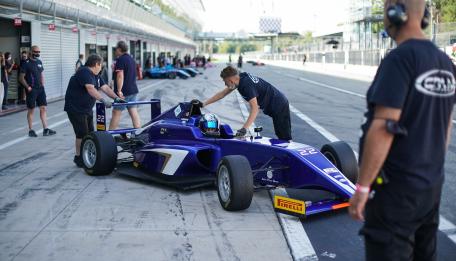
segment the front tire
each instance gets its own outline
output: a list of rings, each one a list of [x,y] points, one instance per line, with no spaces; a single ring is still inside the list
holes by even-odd
[[[114,169],[116,165],[117,161],[117,146],[115,141],[113,137],[110,133],[103,131],[97,131],[89,134],[84,137],[81,146],[81,154],[85,170],[88,175],[94,176],[107,175],[111,173]]]
[[[177,75],[175,72],[171,72],[173,73],[169,73],[168,76],[169,79],[176,79]]]
[[[357,182],[359,169],[357,160],[353,150],[351,148],[346,142],[342,141],[337,141],[324,145],[321,149],[321,153],[342,172],[342,174],[354,184]]]
[[[238,155],[232,155],[230,156],[226,156],[222,158],[217,169],[217,190],[220,203],[225,210],[231,211],[235,211],[247,209],[250,205],[253,197],[253,177],[251,168],[249,162],[244,156]]]

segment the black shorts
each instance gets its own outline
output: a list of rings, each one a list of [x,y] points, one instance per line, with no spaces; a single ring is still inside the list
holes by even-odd
[[[88,134],[94,131],[93,116],[93,115],[82,114],[80,113],[67,112],[68,116],[69,119],[72,125],[77,139],[81,139]]]
[[[442,183],[428,189],[412,189],[408,186],[391,184],[384,185],[375,190],[374,198],[369,200],[366,205],[365,222],[363,227],[359,233],[365,237],[366,261],[379,260],[423,260],[431,261],[436,260],[436,244],[439,219],[439,209]]]
[[[282,140],[288,140],[286,141],[292,140],[291,129],[291,122],[289,106],[287,103],[287,105],[283,107],[280,111],[275,113],[271,116],[273,120],[273,124],[275,133],[278,138]]]
[[[26,97],[26,102],[27,108],[32,109],[36,107],[37,106],[41,107],[42,106],[47,106],[46,95],[44,88],[32,88],[32,90],[31,92],[27,92]]]

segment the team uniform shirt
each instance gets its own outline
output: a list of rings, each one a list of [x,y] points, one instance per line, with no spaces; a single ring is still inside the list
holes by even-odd
[[[20,62],[20,66],[19,67],[20,69],[23,68],[29,59],[28,58],[26,59],[21,59]]]
[[[27,59],[23,65],[20,69],[20,72],[25,74],[25,80],[29,86],[33,89],[39,89],[44,87],[41,80],[42,78],[42,73],[44,70],[41,60],[37,59]]]
[[[261,78],[252,75],[244,72],[240,74],[240,80],[237,89],[241,95],[246,101],[250,101],[251,99],[256,97],[258,104],[265,114],[271,116],[281,112],[285,106],[288,107],[288,101],[286,97],[277,89],[267,82]]]
[[[2,67],[1,81],[5,83],[5,82],[7,83],[9,82],[9,78],[8,71],[12,67],[12,63],[11,62],[7,60],[6,62],[5,60],[5,66]]]
[[[124,79],[122,89],[122,93],[126,96],[138,93],[138,88],[136,84],[136,64],[133,58],[128,54],[123,54],[116,59],[115,68],[116,75],[119,71],[123,71]],[[114,77],[114,89],[117,94],[117,82]]]
[[[7,82],[7,77],[6,66],[1,66],[0,79],[1,82]]]
[[[383,170],[388,178],[396,183],[419,188],[427,188],[443,180],[443,168],[446,149],[446,140],[448,127],[451,122],[450,116],[454,105],[456,84],[455,77],[456,69],[446,54],[442,52],[430,41],[414,39],[401,44],[387,55],[380,65],[374,80],[367,93],[367,104],[366,121],[361,128],[363,133],[360,139],[360,156],[362,152],[365,137],[370,125],[374,118],[375,107],[378,105],[391,108],[402,109],[401,117],[398,123],[409,132],[407,136],[395,135],[390,151],[383,166]]]
[[[106,84],[99,76],[93,74],[93,73],[87,66],[83,66],[72,76],[69,82],[65,97],[65,102],[64,111],[89,115],[92,115],[92,111],[94,104],[95,106],[96,99],[91,96],[88,92],[86,86],[88,84],[94,85],[98,91],[102,86]]]
[[[75,65],[76,68],[79,68],[83,66],[83,64],[81,60],[79,59],[78,59]]]

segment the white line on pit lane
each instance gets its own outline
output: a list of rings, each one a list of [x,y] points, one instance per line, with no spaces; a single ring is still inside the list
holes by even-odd
[[[280,213],[276,213],[280,224],[293,258],[293,260],[313,261],[318,260],[318,258],[310,240],[306,233],[302,224],[297,218],[286,215]],[[249,113],[247,107],[244,102],[240,94],[236,91],[236,95],[241,111],[241,113],[244,119],[248,119]],[[287,193],[285,189],[277,189],[277,191],[280,191],[280,195],[288,197]],[[253,135],[253,129],[256,124],[252,124],[249,130]],[[272,198],[274,193],[275,192],[269,191]]]
[[[140,91],[144,91],[156,86],[164,82],[165,82],[165,80],[161,80],[151,85],[140,89]]]
[[[343,93],[355,96],[362,98],[366,98],[366,96],[358,93],[353,92],[336,87],[332,86],[319,82],[303,78],[304,77],[298,77],[294,75],[292,75],[288,73],[284,73],[279,71],[278,74],[284,75],[288,77],[297,79],[301,81],[303,81],[322,87],[330,89]],[[456,120],[452,120],[453,123],[456,124]]]
[[[297,78],[302,81],[303,81],[326,88],[334,90],[340,92],[355,96],[362,98],[366,98],[366,96],[358,93],[353,92],[339,88],[322,83],[307,79],[301,77]]]
[[[1,145],[0,146],[0,150],[2,150],[25,140],[31,138],[27,135],[10,141]],[[70,120],[66,119],[55,123],[48,126],[48,128],[54,128],[63,124],[64,124]],[[41,129],[35,133],[38,135],[42,134],[43,130],[44,129]]]
[[[317,123],[301,112],[291,105],[290,106],[290,110],[303,120],[327,139],[332,142],[340,140],[337,137]],[[456,244],[456,226],[453,224],[448,220],[441,215],[440,216],[439,230],[443,232],[450,240]]]
[[[29,127],[27,126],[22,126],[24,127],[20,127],[12,130],[6,133],[14,133],[21,130],[26,129]],[[63,115],[67,113],[65,112],[62,112],[58,113],[47,118],[47,120],[49,120]],[[36,121],[31,125],[38,125],[36,124],[40,123],[40,121]]]
[[[27,136],[23,136],[19,138],[17,138],[15,139],[0,145],[0,150],[2,150],[16,144],[26,140],[30,137]],[[55,128],[68,122],[70,121],[67,119],[65,119],[52,124],[47,127],[50,128]],[[140,91],[144,91],[153,87],[165,81],[166,80],[162,80],[149,86],[144,88],[141,88]],[[39,136],[43,131],[43,129],[41,129],[35,133],[37,133]],[[53,116],[53,117],[57,116],[57,114]]]

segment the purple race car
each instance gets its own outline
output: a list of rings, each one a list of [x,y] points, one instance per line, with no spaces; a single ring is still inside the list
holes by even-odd
[[[213,186],[217,188],[220,204],[224,209],[232,211],[245,209],[250,206],[254,190],[282,187],[303,190],[317,190],[326,192],[322,198],[309,200],[301,200],[275,195],[274,200],[274,207],[278,211],[300,217],[347,207],[349,198],[354,194],[358,172],[357,161],[353,150],[344,142],[337,142],[326,144],[319,150],[305,144],[261,137],[261,127],[255,129],[256,135],[242,138],[234,137],[233,132],[229,125],[220,123],[215,115],[202,115],[199,107],[187,102],[182,103],[161,114],[159,99],[146,102],[136,102],[136,104],[151,104],[151,112],[152,120],[139,129],[124,129],[112,131],[105,131],[106,127],[105,107],[102,103],[97,104],[97,131],[90,134],[83,139],[81,151],[86,172],[90,175],[106,175],[116,170],[120,173],[185,189],[190,189],[205,186]],[[126,157],[117,156],[126,154]]]

